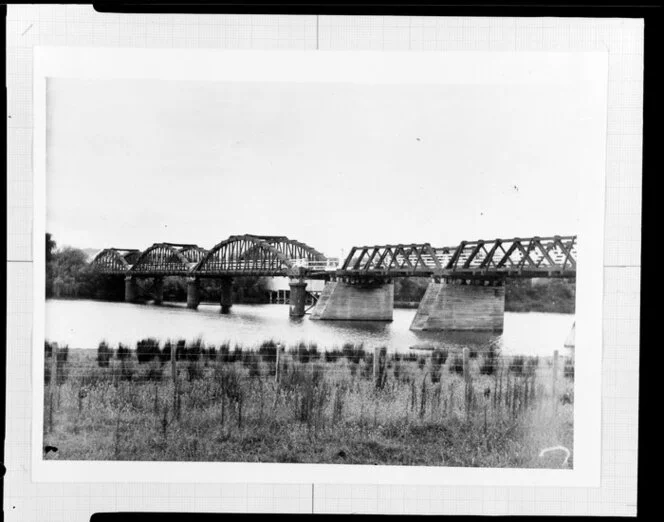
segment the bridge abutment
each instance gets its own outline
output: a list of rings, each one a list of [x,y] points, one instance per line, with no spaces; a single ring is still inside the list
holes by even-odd
[[[449,280],[440,282],[432,281],[429,285],[409,329],[417,331],[490,331],[498,333],[502,333],[504,322],[505,292],[504,281],[474,281],[468,282],[461,280]]]
[[[221,278],[221,293],[220,297],[221,313],[226,314],[230,313],[230,310],[232,306],[232,278]]]
[[[162,304],[163,300],[164,281],[163,277],[154,277],[154,304]]]
[[[193,309],[197,309],[200,302],[200,280],[197,278],[189,278],[187,281],[187,308]]]
[[[311,314],[311,319],[322,320],[353,320],[376,321],[393,321],[394,283],[360,284],[355,284],[339,281],[327,282],[319,299]]]
[[[125,302],[135,302],[138,297],[138,285],[135,278],[131,276],[125,276]]]
[[[301,317],[305,315],[306,295],[306,291],[307,283],[304,281],[295,279],[291,279],[289,282],[290,292],[289,305],[289,315],[292,317]]]

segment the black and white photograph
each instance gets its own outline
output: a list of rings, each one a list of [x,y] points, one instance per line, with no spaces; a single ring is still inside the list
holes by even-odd
[[[592,59],[553,55],[529,64],[506,52],[498,65],[506,75],[527,67],[527,74],[492,83],[490,74],[472,73],[473,82],[392,81],[242,81],[50,77],[46,79],[45,287],[43,438],[44,460],[233,462],[501,468],[574,469],[574,412],[579,383],[575,374],[577,264],[583,264],[581,177],[603,165],[605,100],[592,76]],[[382,61],[398,70],[400,59]],[[486,58],[463,61],[481,67]]]
[[[504,9],[462,7],[367,11],[360,5],[343,12],[242,12],[215,13],[209,6],[136,5],[12,5],[7,7],[7,329],[3,515],[20,522],[80,521],[131,514],[325,513],[462,515],[633,516],[637,513],[640,443],[642,403],[641,301],[642,174],[657,145],[645,138],[660,88],[648,88],[648,35],[661,33],[646,8],[554,8]]]

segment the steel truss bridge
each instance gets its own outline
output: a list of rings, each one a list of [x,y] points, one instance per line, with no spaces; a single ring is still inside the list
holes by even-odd
[[[303,279],[372,279],[381,280],[403,277],[423,277],[473,279],[563,277],[576,277],[577,247],[576,236],[559,236],[466,241],[451,247],[435,247],[428,243],[353,247],[340,268],[333,260],[306,244],[281,236],[247,235],[232,235],[208,250],[192,244],[156,243],[143,251],[136,249],[108,248],[98,253],[91,263],[93,270],[102,274],[144,277],[178,276],[219,278],[253,276],[284,276]]]

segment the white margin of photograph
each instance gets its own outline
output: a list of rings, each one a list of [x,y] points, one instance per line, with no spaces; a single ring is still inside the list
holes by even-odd
[[[374,84],[562,84],[572,77],[575,82],[590,82],[606,106],[608,80],[608,52],[529,52],[465,51],[455,52],[291,51],[253,51],[38,47],[34,49],[34,296],[33,357],[32,480],[36,482],[194,482],[360,484],[599,487],[600,481],[601,445],[601,386],[606,134],[600,163],[579,180],[580,227],[578,237],[582,259],[578,265],[576,303],[576,344],[583,348],[575,354],[574,468],[568,470],[311,464],[179,462],[48,461],[42,457],[43,430],[45,283],[45,255],[44,244],[46,205],[46,78],[111,79],[148,79],[230,82],[340,82]]]

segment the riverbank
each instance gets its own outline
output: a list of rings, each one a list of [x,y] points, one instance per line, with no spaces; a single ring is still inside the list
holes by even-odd
[[[143,343],[141,363],[136,350],[111,351],[107,364],[90,350],[70,350],[51,388],[50,371],[46,369],[44,443],[59,448],[44,458],[65,460],[147,460],[277,462],[503,467],[562,467],[562,457],[539,458],[540,450],[559,444],[573,450],[573,374],[561,371],[553,395],[551,358],[498,357],[469,352],[466,375],[460,351],[379,355],[378,373],[374,373],[373,354],[353,345],[327,352],[302,345],[281,353],[278,380],[275,343],[264,343],[259,352],[246,351],[242,346],[201,350],[201,343],[182,343],[174,364],[170,359],[171,348],[156,350]],[[48,353],[46,368],[51,367]]]

